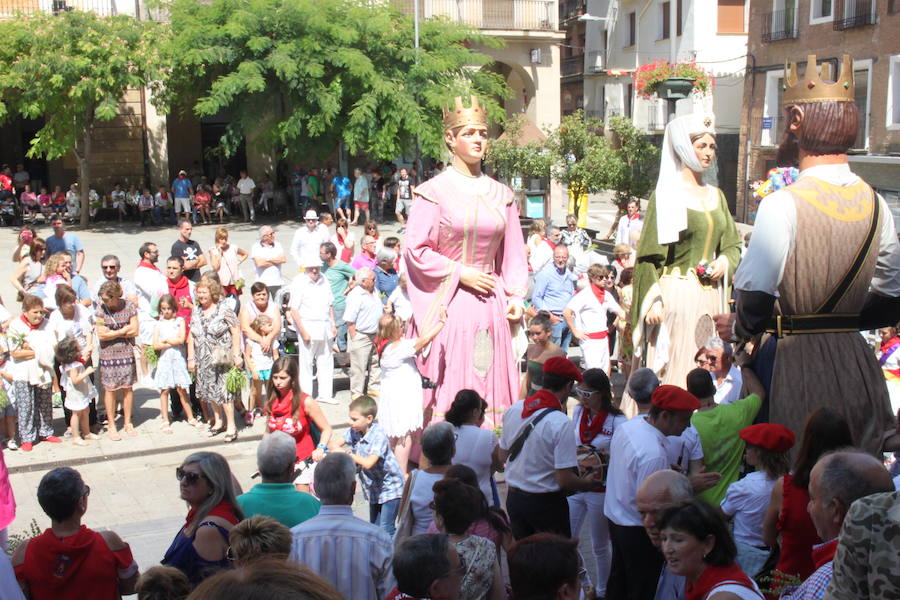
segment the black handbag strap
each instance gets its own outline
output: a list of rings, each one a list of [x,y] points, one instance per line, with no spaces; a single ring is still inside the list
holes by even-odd
[[[540,421],[549,414],[556,410],[552,408],[547,408],[536,417],[526,426],[524,431],[517,437],[510,448],[510,451],[508,461],[514,461],[521,451],[527,439]]]

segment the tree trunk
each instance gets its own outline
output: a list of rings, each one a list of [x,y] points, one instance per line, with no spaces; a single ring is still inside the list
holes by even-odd
[[[89,195],[91,182],[90,171],[90,160],[92,140],[92,125],[88,124],[85,128],[83,136],[81,153],[77,153],[81,201],[81,206],[80,225],[86,228],[90,225],[90,200]]]

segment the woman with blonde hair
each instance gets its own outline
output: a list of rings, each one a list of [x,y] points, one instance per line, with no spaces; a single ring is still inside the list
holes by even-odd
[[[222,302],[223,287],[213,279],[204,276],[194,289],[196,302],[191,318],[187,354],[188,369],[195,373],[197,397],[211,406],[215,420],[207,434],[211,437],[226,431],[224,442],[229,443],[238,438],[234,414],[234,395],[226,389],[226,375],[233,366],[239,368],[243,365],[238,322],[234,312]]]
[[[177,568],[185,574],[193,585],[221,570],[230,568],[231,564],[227,557],[230,530],[243,518],[242,510],[235,497],[242,492],[233,476],[227,461],[219,454],[211,452],[198,452],[188,456],[176,470],[175,474],[179,484],[180,496],[190,507],[185,522],[162,559],[162,564]]]

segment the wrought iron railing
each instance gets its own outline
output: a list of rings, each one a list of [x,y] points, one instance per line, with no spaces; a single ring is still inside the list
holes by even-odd
[[[555,30],[557,26],[557,0],[392,0],[395,7],[407,14],[414,14],[415,2],[419,2],[419,14],[422,19],[442,17],[470,26],[483,29],[544,30]]]
[[[606,65],[606,52],[602,50],[592,51],[588,52],[586,66],[586,72],[591,73],[596,73],[605,71]]]
[[[57,14],[74,10],[92,11],[103,16],[108,16],[124,14],[133,16],[139,12],[139,0],[0,0],[0,17],[4,18],[13,16],[18,13],[25,13],[44,12],[50,14]]]
[[[781,10],[772,11],[764,15],[763,24],[762,41],[765,43],[797,37],[797,22],[795,9],[792,7]]]
[[[559,20],[562,21],[579,16],[579,15],[587,13],[586,0],[559,0]]]
[[[665,121],[659,106],[656,103],[648,105],[647,110],[647,129],[652,132],[661,131],[665,129]]]
[[[868,25],[876,24],[875,0],[837,0],[835,4],[835,15],[833,23],[833,30],[843,30]]]
[[[584,54],[580,54],[564,59],[563,59],[561,67],[561,77],[571,76],[582,75],[584,72]]]

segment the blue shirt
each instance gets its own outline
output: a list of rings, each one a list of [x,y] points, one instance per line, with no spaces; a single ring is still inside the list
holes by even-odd
[[[171,187],[172,187],[175,198],[185,198],[190,197],[191,181],[186,177],[183,178],[179,177],[174,180]]]
[[[47,256],[60,252],[64,252],[70,255],[72,259],[72,274],[77,267],[77,253],[84,250],[84,246],[75,233],[65,232],[62,238],[57,237],[55,234],[47,237],[45,241],[47,250]]]
[[[399,275],[396,270],[385,271],[379,267],[375,267],[376,286],[376,290],[382,294],[382,302],[386,304],[388,298],[397,286],[399,283]]]
[[[345,176],[336,176],[332,182],[335,187],[337,197],[344,198],[349,197],[351,193],[351,186],[350,179]]]
[[[366,433],[362,434],[350,428],[345,431],[344,440],[351,448],[352,452],[358,456],[365,457],[376,455],[380,457],[371,469],[359,469],[359,478],[364,496],[370,504],[383,504],[390,500],[402,498],[404,479],[398,463],[390,447],[388,439],[384,431],[377,422],[373,422]]]
[[[556,314],[560,314],[575,294],[575,285],[578,277],[567,267],[561,274],[552,261],[541,269],[535,277],[532,295],[532,303],[537,310],[545,310]]]

